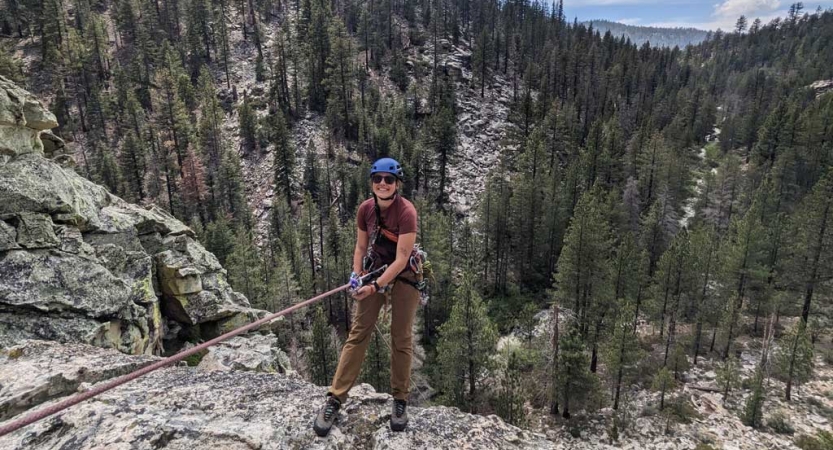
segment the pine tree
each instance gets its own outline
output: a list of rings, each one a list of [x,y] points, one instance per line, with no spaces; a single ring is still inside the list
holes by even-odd
[[[215,221],[208,224],[205,228],[205,233],[203,243],[210,252],[215,255],[222,266],[226,267],[226,262],[231,253],[234,251],[235,235],[224,215],[220,215]]]
[[[131,129],[123,141],[121,151],[119,154],[120,167],[124,178],[125,188],[125,198],[130,201],[143,201],[146,196],[144,186],[144,175],[147,169],[146,162],[147,151],[143,143]]]
[[[454,224],[453,219],[449,214],[433,209],[425,200],[420,200],[415,205],[419,214],[419,230],[418,241],[429,253],[432,267],[431,286],[431,299],[423,309],[424,338],[430,342],[436,342],[439,327],[447,321],[453,306],[454,291],[453,278],[453,267],[459,267],[470,270],[466,265],[474,263],[469,259],[464,262],[455,258],[463,256],[456,249],[454,242]]]
[[[264,281],[262,259],[259,251],[253,242],[250,233],[244,229],[238,229],[235,234],[233,249],[226,259],[226,266],[230,283],[235,289],[243,294],[253,303],[261,303],[265,296],[266,287]]]
[[[330,128],[337,137],[355,137],[354,123],[351,112],[353,108],[352,102],[353,86],[352,60],[354,56],[345,27],[340,19],[334,17],[329,24],[329,53],[326,60],[326,78],[323,82],[329,93],[327,100],[327,117]]]
[[[209,214],[213,219],[221,211],[220,204],[222,204],[220,189],[222,182],[219,176],[220,168],[226,145],[222,131],[222,122],[224,118],[224,114],[219,105],[213,79],[207,67],[203,67],[199,77],[197,94],[200,104],[200,115],[198,123],[198,139],[205,169],[205,181],[208,191],[208,196],[210,203]]]
[[[729,240],[721,247],[723,298],[727,303],[727,315],[725,323],[726,331],[726,342],[723,353],[723,360],[729,357],[731,347],[737,335],[741,313],[750,287],[759,281],[762,274],[760,266],[762,256],[761,251],[761,245],[763,236],[762,227],[759,220],[760,214],[758,204],[754,204],[743,217],[735,219],[729,232]]]
[[[191,123],[192,119],[187,106],[193,103],[193,91],[188,77],[185,73],[178,53],[166,42],[163,46],[164,68],[157,72],[157,84],[159,88],[159,95],[157,101],[161,108],[160,119],[169,132],[168,137],[173,143],[173,147],[177,155],[177,163],[181,166],[185,151],[193,139]]]
[[[655,376],[652,382],[651,388],[656,391],[660,391],[660,404],[659,406],[661,412],[665,407],[665,398],[667,393],[674,388],[674,379],[671,373],[667,367],[662,367]]]
[[[808,382],[813,374],[814,364],[814,349],[810,337],[810,333],[806,324],[800,320],[783,335],[775,352],[775,363],[778,369],[779,378],[786,382],[785,395],[786,400],[790,402],[793,384],[797,385]]]
[[[596,378],[589,370],[589,358],[586,352],[581,333],[574,325],[565,338],[560,338],[557,387],[563,407],[562,417],[568,420],[571,416],[570,408],[575,409],[594,394],[597,388]]]
[[[641,352],[638,337],[634,330],[635,315],[633,306],[626,301],[616,312],[613,326],[609,338],[605,344],[602,354],[607,373],[610,378],[611,389],[614,393],[613,410],[619,410],[621,390],[623,383],[627,386],[635,374],[636,364],[639,360]]]
[[[478,36],[474,46],[474,51],[472,55],[472,66],[476,81],[480,83],[480,96],[483,97],[485,93],[485,86],[490,80],[491,74],[488,63],[491,57],[491,49],[489,45],[491,40],[487,30],[483,29]]]
[[[747,399],[741,418],[743,424],[757,429],[763,426],[763,415],[762,411],[765,398],[765,387],[764,389],[765,380],[763,370],[759,367],[754,374],[752,382],[752,393]]]
[[[725,405],[731,391],[740,386],[740,367],[736,358],[732,356],[719,363],[715,371],[716,373],[716,379],[722,393],[723,403]]]
[[[184,202],[184,217],[190,217],[197,216],[203,220],[207,218],[206,209],[206,202],[208,190],[205,179],[205,169],[200,157],[196,153],[192,145],[186,151],[182,169],[183,177],[181,181],[181,190]]]
[[[598,303],[610,298],[608,291],[610,287],[607,260],[609,249],[608,235],[609,230],[594,190],[581,195],[565,239],[556,274],[557,295],[561,305],[572,305],[582,336],[587,336],[590,325],[595,323],[595,317],[591,317],[592,308]]]
[[[320,385],[329,385],[335,372],[337,365],[337,350],[333,340],[333,331],[327,321],[326,316],[322,307],[318,306],[316,309],[312,328],[311,347],[307,354],[307,362],[309,369],[311,381],[315,384]]]
[[[268,277],[267,293],[264,301],[261,306],[252,305],[274,312],[290,307],[299,301],[299,287],[293,273],[289,262],[284,254],[280,253],[271,256],[274,261],[273,265],[267,272]],[[288,319],[290,326],[290,333],[294,333],[295,327],[295,314],[289,314]]]
[[[405,59],[402,55],[402,52],[398,47],[394,53],[390,71],[390,76],[391,80],[399,89],[403,93],[407,91],[409,84],[409,80],[407,70],[405,64]]]
[[[283,115],[280,111],[276,111],[275,113],[269,116],[270,140],[275,144],[273,165],[274,169],[274,179],[276,196],[281,195],[285,200],[288,207],[291,207],[292,195],[292,175],[295,168],[295,151],[291,136],[288,131],[286,125]]]
[[[259,142],[257,138],[258,134],[258,122],[256,114],[247,95],[244,95],[243,101],[241,105],[238,109],[238,116],[241,142],[241,146],[246,152],[251,151],[255,151],[259,149]]]
[[[801,203],[790,225],[789,262],[789,275],[797,286],[804,291],[801,318],[806,327],[810,316],[812,302],[816,289],[824,280],[828,280],[833,270],[833,167],[823,176]]]
[[[447,201],[447,183],[448,169],[456,149],[456,122],[454,108],[453,92],[449,94],[451,99],[443,102],[437,111],[431,116],[427,125],[428,129],[426,135],[428,142],[428,146],[436,152],[438,162],[439,182],[439,193],[437,197],[437,202],[440,207],[443,207]],[[450,86],[450,83],[444,83],[444,86]]]
[[[307,89],[307,104],[310,109],[320,112],[325,112],[327,107],[327,88],[325,83],[326,75],[326,64],[330,51],[328,30],[330,23],[329,2],[304,1],[304,5],[309,5],[309,19],[308,26],[304,26],[303,21],[299,22],[299,40],[306,43],[306,51]]]
[[[227,89],[231,90],[230,77],[230,69],[231,71],[230,56],[231,52],[230,47],[230,33],[226,21],[226,17],[230,15],[230,9],[225,0],[220,0],[214,4],[215,8],[213,12],[214,16],[214,23],[216,24],[215,33],[215,39],[219,41],[218,43],[220,55],[220,59],[225,75]]]
[[[661,257],[655,277],[654,307],[659,319],[660,337],[666,336],[663,364],[667,364],[669,354],[676,337],[676,324],[684,293],[689,291],[689,287],[691,267],[689,239],[688,233],[684,230],[676,236],[668,250]],[[666,325],[667,319],[667,336],[664,332]]]
[[[525,422],[524,399],[524,394],[523,389],[520,383],[523,368],[516,351],[512,351],[509,356],[500,381],[500,385],[495,400],[495,406],[496,412],[505,422],[516,426],[520,426]]]
[[[720,242],[712,226],[702,226],[695,229],[691,234],[691,244],[693,271],[692,278],[692,309],[691,314],[696,320],[693,344],[693,362],[696,366],[701,347],[703,328],[705,324],[715,324],[719,319],[719,298],[714,294],[712,285],[717,277],[718,263],[717,257]]]
[[[487,372],[491,367],[491,356],[497,341],[497,331],[487,314],[485,305],[474,287],[471,275],[466,274],[454,295],[454,302],[448,321],[440,327],[437,348],[439,383],[445,403],[476,413],[482,400],[483,386]]]
[[[218,178],[218,204],[222,213],[228,214],[233,217],[236,225],[247,228],[251,228],[252,218],[244,197],[245,192],[241,166],[239,157],[236,152],[225,150],[221,156]]]

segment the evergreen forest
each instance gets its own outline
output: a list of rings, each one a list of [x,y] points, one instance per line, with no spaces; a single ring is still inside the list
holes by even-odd
[[[66,142],[77,172],[132,203],[160,206],[190,226],[227,270],[230,284],[258,308],[274,311],[346,283],[351,273],[357,206],[371,195],[367,172],[376,157],[393,157],[404,165],[403,195],[415,203],[419,216],[418,240],[432,264],[431,299],[418,313],[419,363],[414,365],[413,403],[455,406],[466,412],[498,415],[507,422],[539,431],[558,426],[577,437],[597,417],[609,442],[633,431],[638,416],[662,417],[666,433],[698,417],[689,395],[707,378],[727,413],[751,427],[777,434],[795,421],[776,411],[797,406],[827,423],[797,438],[803,448],[832,448],[833,387],[814,385],[833,373],[833,10],[806,11],[800,2],[792,5],[787,16],[765,23],[740,16],[734,29],[712,32],[702,42],[682,48],[641,44],[565,17],[562,0],[552,4],[525,0],[0,0],[0,73],[34,92],[59,118],[55,134]],[[300,373],[320,385],[330,384],[355,301],[343,293],[291,318],[281,339]],[[389,389],[388,325],[382,321],[369,349],[361,379],[383,392]]]

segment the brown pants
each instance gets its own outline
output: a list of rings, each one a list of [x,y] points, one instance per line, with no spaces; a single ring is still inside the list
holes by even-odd
[[[412,328],[420,301],[419,293],[413,286],[398,280],[392,287],[391,296],[392,313],[391,328],[391,385],[393,398],[407,400],[409,395],[411,369],[413,350],[413,337]],[[329,393],[339,399],[342,403],[346,400],[348,392],[357,379],[381,308],[385,303],[385,294],[374,294],[356,302],[354,306],[354,318],[348,338],[342,350],[338,366]]]

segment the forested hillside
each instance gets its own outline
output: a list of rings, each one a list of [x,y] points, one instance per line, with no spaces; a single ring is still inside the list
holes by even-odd
[[[688,45],[696,45],[709,38],[710,32],[693,28],[664,28],[645,26],[630,25],[606,20],[593,20],[583,23],[588,26],[591,25],[601,33],[605,33],[609,31],[613,36],[618,37],[624,36],[637,45],[641,45],[647,42],[656,47],[672,47],[676,46],[682,48]]]
[[[260,308],[273,310],[346,282],[350,271],[357,204],[369,196],[367,173],[371,160],[388,155],[404,163],[406,197],[413,199],[420,216],[419,242],[428,250],[434,271],[431,300],[420,313],[425,399],[479,413],[496,413],[509,422],[543,430],[565,424],[574,436],[599,416],[606,440],[630,433],[639,414],[682,427],[703,409],[691,392],[703,383],[729,400],[721,413],[775,434],[778,407],[792,408],[793,421],[822,420],[796,429],[821,443],[833,417],[833,390],[813,371],[831,374],[831,280],[833,276],[833,95],[819,82],[833,79],[833,11],[804,12],[796,3],[788,16],[766,24],[739,19],[737,28],[681,50],[640,44],[565,19],[562,6],[519,0],[331,0],[100,0],[5,0],[0,11],[0,74],[21,82],[51,107],[61,125],[57,133],[74,153],[78,172],[129,201],[159,205],[190,225],[228,271],[232,285]],[[339,337],[349,325],[351,300],[341,295],[291,326],[312,332],[280,337],[287,346],[315,356],[302,371],[321,384],[332,377]],[[365,367],[386,367],[387,349],[377,337],[371,345]],[[362,378],[384,391],[388,375],[368,369]]]

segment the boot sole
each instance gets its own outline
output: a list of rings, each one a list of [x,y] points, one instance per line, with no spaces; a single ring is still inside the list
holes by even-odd
[[[392,423],[390,423],[390,427],[392,431],[399,432],[404,431],[407,427],[407,423],[399,425]]]
[[[325,437],[329,434],[331,427],[325,428],[320,427],[316,424],[314,424],[313,428],[316,434],[320,437]]]

